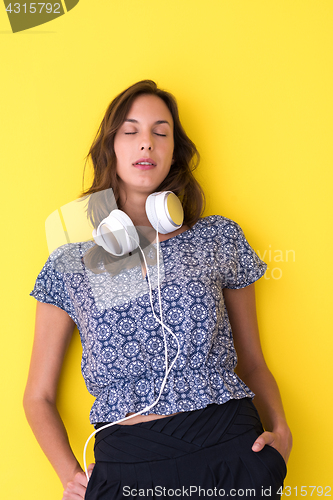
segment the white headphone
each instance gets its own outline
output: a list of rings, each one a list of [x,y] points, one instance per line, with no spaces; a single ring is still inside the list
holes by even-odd
[[[129,216],[121,210],[115,209],[104,219],[101,222],[96,230],[94,229],[92,235],[97,245],[101,246],[108,252],[116,256],[122,256],[136,249],[139,245],[139,236],[135,227]],[[174,231],[182,226],[184,215],[183,209],[179,198],[171,191],[153,193],[147,197],[145,207],[146,213],[149,221],[155,230],[163,234],[166,234]]]

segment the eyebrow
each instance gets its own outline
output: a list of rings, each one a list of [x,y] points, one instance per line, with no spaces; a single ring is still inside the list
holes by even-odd
[[[158,120],[153,124],[157,125],[166,123],[167,124],[170,126],[170,123],[166,120]],[[137,123],[139,123],[138,120],[132,119],[125,119],[124,122]]]

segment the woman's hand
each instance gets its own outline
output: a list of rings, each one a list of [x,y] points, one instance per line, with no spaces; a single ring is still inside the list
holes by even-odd
[[[73,480],[68,483],[64,491],[62,500],[83,500],[85,497],[86,490],[88,482],[86,475],[83,471],[76,473]],[[88,467],[88,473],[89,477],[90,477],[95,464],[90,464]]]
[[[277,451],[281,454],[287,464],[287,462],[291,451],[292,445],[292,436],[288,426],[282,430],[271,432],[265,431],[257,438],[252,447],[253,452],[257,452],[263,449],[265,445],[273,446]]]

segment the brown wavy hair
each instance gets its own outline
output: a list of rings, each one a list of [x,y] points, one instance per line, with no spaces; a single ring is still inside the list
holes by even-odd
[[[118,177],[116,171],[116,157],[114,149],[114,141],[116,133],[125,120],[135,99],[142,94],[155,95],[163,100],[171,113],[174,124],[174,152],[173,157],[174,161],[167,176],[155,191],[172,191],[180,198],[184,211],[184,223],[190,227],[196,223],[202,214],[205,201],[203,190],[192,173],[199,164],[200,157],[195,145],[186,134],[181,124],[176,100],[172,94],[158,88],[155,82],[151,80],[142,80],[129,87],[118,95],[109,105],[87,156],[86,163],[90,158],[93,164],[94,176],[91,187],[83,192],[82,197],[112,188],[117,206],[110,206],[110,202],[100,203],[94,206],[88,206],[88,214],[94,226],[97,227],[100,221],[109,214],[113,208],[121,208],[120,203]]]

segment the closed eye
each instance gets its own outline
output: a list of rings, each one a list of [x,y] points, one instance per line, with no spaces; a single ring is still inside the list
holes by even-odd
[[[132,135],[137,134],[137,132],[124,132],[124,135]],[[155,135],[162,137],[166,137],[166,134],[162,134],[160,133],[154,132]]]

